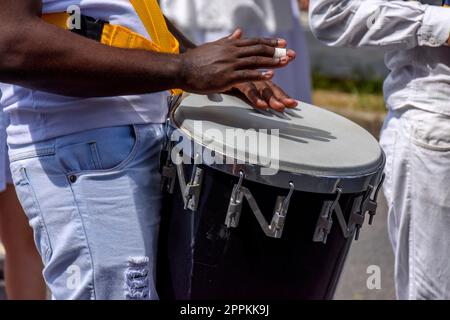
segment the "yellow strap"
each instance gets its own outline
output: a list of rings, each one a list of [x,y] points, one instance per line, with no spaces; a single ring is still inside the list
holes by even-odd
[[[59,27],[63,29],[68,29],[67,22],[69,18],[69,14],[65,13],[48,13],[50,14],[46,14],[42,15],[42,19],[48,23]]]
[[[166,21],[157,1],[158,0],[130,0],[130,1],[144,26],[151,37],[153,42],[161,49],[159,52],[178,54],[179,52],[179,41],[172,35],[168,29]],[[173,95],[180,95],[183,91],[179,89],[170,90]]]
[[[171,53],[179,53],[179,44],[175,37],[169,31],[163,14],[156,0],[130,0],[130,1],[141,20],[152,40],[154,42],[162,49],[162,52]]]
[[[149,50],[149,51],[179,54],[179,43],[175,37],[169,31],[164,17],[156,0],[129,0],[132,4],[150,36],[152,37],[152,41],[129,29],[124,27],[107,23],[104,26],[100,42],[105,45],[121,48]],[[45,14],[41,17],[44,21],[64,29],[68,29],[67,24],[70,14],[65,13],[55,13]],[[175,95],[181,94],[182,90],[172,88],[171,93]]]
[[[113,47],[132,49],[138,49],[159,52],[161,51],[161,48],[151,41],[137,33],[133,32],[127,28],[117,25],[105,24],[103,30],[103,31],[100,43]]]

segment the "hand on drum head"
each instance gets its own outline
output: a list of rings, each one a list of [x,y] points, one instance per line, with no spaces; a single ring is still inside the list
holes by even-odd
[[[243,94],[245,97],[255,108],[265,110],[269,109],[273,109],[279,112],[283,112],[285,108],[295,108],[298,104],[296,100],[288,96],[281,88],[276,85],[271,81],[261,81],[257,82],[249,82],[236,85],[232,88]]]
[[[235,85],[246,82],[265,81],[272,79],[273,75],[273,71],[260,71],[260,69],[274,69],[287,66],[296,56],[295,52],[291,50],[286,50],[286,55],[281,57],[274,57],[276,48],[285,48],[287,44],[285,40],[281,39],[265,39],[261,38],[245,39],[241,39],[242,35],[242,31],[238,28],[232,35],[214,42],[208,43],[186,52],[181,55],[181,62],[180,87],[184,91],[203,94],[221,92],[231,89]]]

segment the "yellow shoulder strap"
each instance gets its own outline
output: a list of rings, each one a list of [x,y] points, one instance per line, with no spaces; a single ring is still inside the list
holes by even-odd
[[[157,0],[130,0],[130,1],[139,17],[144,25],[153,42],[160,48],[161,52],[179,54],[179,42],[169,31],[163,14],[158,4]],[[171,92],[174,96],[182,93],[182,91],[178,89],[172,89]]]
[[[145,27],[148,33],[152,37],[151,41],[127,29],[120,26],[105,24],[102,36],[101,43],[116,47],[152,50],[158,52],[177,54],[179,53],[179,42],[169,31],[163,14],[158,4],[157,0],[130,0],[135,10]],[[49,23],[53,24],[62,28],[67,29],[67,23],[68,15],[65,11],[64,13],[56,13],[43,15],[43,19]],[[182,91],[178,89],[171,89],[172,94],[180,94]]]
[[[131,3],[151,38],[152,42],[158,47],[160,48],[160,52],[179,54],[179,42],[169,31],[163,14],[157,1],[158,0],[130,0]],[[183,91],[179,89],[173,89],[171,91],[172,95],[180,95]]]
[[[179,44],[178,42],[168,29],[166,22],[157,0],[130,0],[130,1],[152,39],[150,40],[160,47],[162,52],[173,53],[179,53]]]

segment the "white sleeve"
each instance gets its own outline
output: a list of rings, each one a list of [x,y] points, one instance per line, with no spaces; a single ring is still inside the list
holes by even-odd
[[[422,4],[416,1],[386,0],[310,0],[310,26],[313,32],[318,39],[331,46],[367,47],[372,46],[380,46],[406,49],[421,46],[437,47],[445,44],[450,35],[450,8]]]

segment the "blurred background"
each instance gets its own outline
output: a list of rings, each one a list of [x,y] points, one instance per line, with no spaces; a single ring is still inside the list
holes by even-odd
[[[385,114],[385,107],[382,92],[382,82],[388,71],[384,64],[384,53],[378,50],[335,48],[328,48],[314,38],[309,29],[307,12],[309,0],[280,0],[279,3],[291,2],[295,20],[291,31],[281,30],[279,36],[293,41],[298,54],[299,64],[286,73],[278,75],[281,82],[288,79],[286,86],[298,82],[302,84],[300,88],[290,88],[290,93],[301,100],[308,101],[342,115],[361,125],[378,138]],[[394,280],[393,281],[394,263],[393,256],[387,233],[387,210],[385,199],[380,195],[378,212],[373,226],[366,226],[362,229],[360,240],[353,243],[335,298],[363,300],[368,299],[395,299]],[[226,25],[227,21],[220,28],[220,13],[210,14],[216,26],[211,30],[199,29],[197,22],[195,31],[189,24],[190,15],[196,16],[195,8],[202,10],[201,14],[206,13],[208,4],[215,1],[199,0],[161,0],[161,5],[168,16],[196,42],[211,41],[228,33],[230,26]],[[381,274],[381,288],[369,289],[366,283],[371,274],[367,271],[373,266],[379,267]],[[277,30],[258,29],[253,21],[247,21],[252,27],[249,33],[261,33],[268,36],[277,36]],[[3,269],[4,251],[0,244],[0,299],[5,297],[3,285]],[[205,5],[203,10],[195,2]],[[180,15],[174,14],[175,11],[183,13]],[[221,1],[228,4],[234,1]]]

